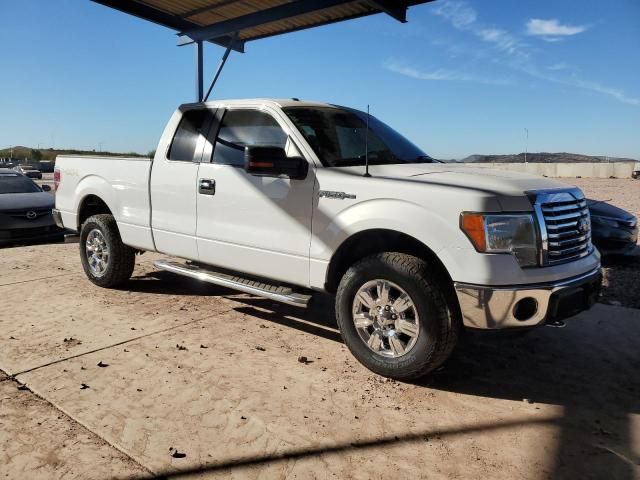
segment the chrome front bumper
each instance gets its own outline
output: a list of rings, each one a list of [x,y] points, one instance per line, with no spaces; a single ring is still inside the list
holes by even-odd
[[[54,208],[53,210],[52,208],[52,216],[56,225],[61,228],[65,228],[63,224],[61,215],[60,211]]]
[[[552,283],[495,287],[467,284],[458,282],[454,283],[462,314],[464,326],[472,328],[481,329],[499,329],[517,327],[529,327],[550,321],[559,320],[576,314],[591,307],[599,295],[602,275],[599,267],[592,271],[577,277]]]

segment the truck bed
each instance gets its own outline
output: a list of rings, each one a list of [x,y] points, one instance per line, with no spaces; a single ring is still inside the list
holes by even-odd
[[[152,163],[150,158],[61,155],[56,158],[56,169],[60,171],[61,179],[56,195],[56,208],[60,211],[65,227],[78,230],[80,220],[77,216],[82,214],[81,206],[94,195],[104,201],[117,221],[123,242],[134,247],[147,250],[154,250],[154,245],[150,225],[149,177]]]

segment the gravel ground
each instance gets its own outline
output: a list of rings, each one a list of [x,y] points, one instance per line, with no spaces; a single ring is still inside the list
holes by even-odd
[[[620,305],[633,308],[640,308],[640,257],[634,260],[621,259],[605,263],[602,302],[614,305]],[[584,179],[563,179],[568,183],[575,185],[582,189],[587,197],[597,200],[603,200],[626,210],[640,218],[640,181],[631,179]]]

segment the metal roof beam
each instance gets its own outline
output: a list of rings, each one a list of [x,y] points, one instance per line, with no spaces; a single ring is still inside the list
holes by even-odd
[[[353,0],[297,0],[292,2],[213,24],[208,26],[184,30],[179,36],[179,45],[182,45],[199,41],[215,40],[223,36],[229,35],[242,30],[289,18],[348,3]]]
[[[404,2],[400,2],[391,0],[366,0],[366,3],[372,7],[381,10],[402,23],[407,23],[406,13],[407,15],[407,6],[402,4]]]

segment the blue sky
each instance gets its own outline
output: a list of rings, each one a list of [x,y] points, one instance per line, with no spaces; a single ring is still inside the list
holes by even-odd
[[[593,0],[495,0],[491,1],[439,0],[409,9],[409,23],[403,24],[381,15],[249,43],[245,55],[232,54],[214,93],[213,98],[262,97],[295,97],[327,101],[364,109],[370,103],[372,113],[396,128],[435,157],[461,158],[474,153],[513,153],[525,151],[525,127],[529,130],[529,151],[559,151],[640,158],[640,3],[636,0],[599,1]],[[15,145],[68,147],[145,152],[154,148],[166,121],[177,105],[194,99],[194,47],[176,47],[173,32],[85,0],[28,0],[17,2],[0,0],[0,148]],[[209,78],[223,52],[219,47],[207,46],[205,64]]]

